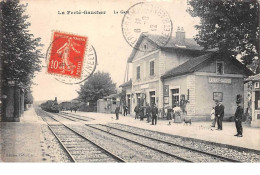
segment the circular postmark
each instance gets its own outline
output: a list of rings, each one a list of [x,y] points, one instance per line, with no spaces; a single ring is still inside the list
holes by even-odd
[[[138,50],[146,52],[155,50],[166,45],[170,39],[172,34],[172,22],[168,13],[158,5],[148,2],[140,2],[130,7],[126,12],[123,18],[121,28],[122,26],[122,32],[125,39],[130,46]],[[145,43],[141,42],[142,37],[147,37],[149,42],[153,43],[149,45]]]
[[[84,36],[75,35],[66,33],[58,32],[54,32],[52,38],[52,42],[47,51],[46,56],[47,69],[47,73],[51,74],[56,80],[66,84],[77,84],[81,83],[86,80],[93,74],[96,68],[97,60],[97,55],[95,50],[93,46],[88,43],[88,38]]]

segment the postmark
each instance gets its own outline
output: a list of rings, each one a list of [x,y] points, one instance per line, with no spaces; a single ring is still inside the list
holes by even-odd
[[[155,50],[160,46],[165,46],[171,38],[172,32],[172,22],[169,15],[166,11],[156,4],[148,2],[142,2],[134,5],[129,8],[125,14],[123,18],[121,28],[122,26],[122,33],[127,43],[132,47],[141,51],[151,51]],[[157,47],[152,47],[148,48],[145,46],[141,47],[137,45],[138,40],[142,34],[143,37],[147,37],[155,43]]]
[[[47,72],[55,77],[55,79],[61,82],[68,84],[77,84],[82,82],[92,75],[96,67],[97,62],[97,58],[95,50],[93,46],[88,43],[88,37],[58,31],[54,31],[53,33],[51,45],[48,49],[46,58],[48,58],[47,65]]]

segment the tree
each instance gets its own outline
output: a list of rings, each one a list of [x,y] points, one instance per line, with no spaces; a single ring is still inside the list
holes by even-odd
[[[95,73],[80,87],[80,91],[77,92],[79,95],[78,99],[83,102],[89,102],[90,106],[94,106],[97,104],[97,100],[109,95],[116,93],[116,84],[114,83],[113,82],[109,74],[110,73],[98,72],[96,73]]]
[[[200,25],[195,26],[199,33],[195,37],[196,42],[206,49],[211,49],[216,48],[235,57],[239,54],[243,57],[241,57],[242,62],[246,65],[252,65],[251,68],[254,69],[253,71],[259,70],[259,61],[258,57],[259,49],[259,4],[257,0],[191,0],[187,2],[189,6],[187,10],[191,15],[191,16],[200,18]]]
[[[3,59],[3,85],[6,85],[9,80],[14,80],[21,86],[22,86],[28,90],[32,84],[32,80],[36,71],[40,71],[40,57],[42,57],[41,50],[39,49],[42,45],[40,43],[40,38],[36,38],[31,34],[29,33],[29,29],[30,23],[26,21],[29,17],[23,13],[26,11],[26,6],[19,4],[19,0],[8,0],[1,2],[2,17],[0,18],[2,26],[1,30],[2,40],[1,44],[2,48],[0,55],[1,59]]]

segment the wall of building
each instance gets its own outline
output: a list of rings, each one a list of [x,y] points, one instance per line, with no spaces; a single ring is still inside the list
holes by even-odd
[[[132,90],[133,95],[133,99],[132,112],[133,110],[137,104],[137,97],[136,93],[144,93],[146,98],[145,97],[145,102],[150,103],[148,104],[152,103],[150,101],[150,94],[148,94],[152,91],[155,91],[156,100],[156,104],[158,104],[159,96],[159,90],[158,81],[160,80],[156,81],[155,81],[143,84],[137,85],[133,85],[133,92]]]
[[[154,79],[159,78],[159,66],[158,68],[159,62],[158,64],[159,58],[159,53],[157,52],[154,53],[149,55],[139,60],[134,59],[133,62],[133,69],[132,74],[133,72],[133,76],[132,80],[133,84],[140,82],[147,81]],[[153,60],[155,61],[154,67],[154,71],[155,75],[154,76],[150,76],[150,61]],[[140,78],[139,80],[135,79],[137,78],[137,66],[140,65]]]
[[[165,67],[163,68],[164,72],[166,72],[173,68],[178,66],[182,64],[187,61],[187,60],[191,58],[190,56],[184,53],[177,54],[175,50],[171,51],[172,52],[168,51],[162,51],[162,56],[164,56],[165,57],[164,62]]]
[[[133,112],[134,108],[133,110],[133,99],[132,90],[132,86],[126,86],[128,87],[124,87],[124,89],[126,92],[126,102],[128,106],[128,94],[130,97],[130,109],[127,110],[130,110],[130,115],[133,114],[134,110]]]
[[[150,42],[145,39],[141,42],[141,43],[138,50],[137,50],[135,54],[135,58],[139,58],[144,56],[148,54],[152,51],[154,51],[158,49],[158,46],[153,43]],[[147,48],[144,48],[145,47]]]
[[[6,94],[7,98],[5,100],[5,108],[6,110],[4,112],[5,120],[6,118],[9,118],[7,120],[8,122],[10,120],[8,120],[10,118],[13,118],[14,116],[14,99],[15,91],[14,89],[16,88],[12,87],[9,87],[7,91],[6,89]]]
[[[255,107],[255,103],[259,103],[258,102],[259,99],[256,99],[256,91],[260,91],[260,89],[259,88],[255,88],[255,83],[257,82],[253,82],[252,89],[252,104],[251,102],[252,109],[252,119],[251,126],[254,127],[260,127],[260,119],[257,119],[257,116],[260,115],[260,109],[259,106],[257,110]]]
[[[162,49],[161,54],[162,57],[164,57],[164,68],[165,72],[169,70],[182,64],[192,58],[197,57],[203,54],[205,54],[204,52],[194,51],[183,49],[174,49],[170,48],[172,49]]]
[[[225,60],[224,65],[224,74],[243,74],[243,71],[241,70],[237,67],[232,64],[233,63],[228,60]],[[200,72],[215,73],[216,73],[216,61],[213,61],[213,62],[203,67],[199,70]],[[222,60],[216,60],[219,61],[224,61]]]
[[[4,88],[6,89],[4,90],[6,98],[3,99],[2,120],[2,121],[19,122],[20,120],[20,118],[24,111],[24,93],[23,89],[17,86],[9,86]]]
[[[179,88],[179,93],[180,91],[179,99],[180,97],[180,95],[185,94],[183,95],[187,96],[187,76],[178,76],[180,77],[169,78],[164,80],[164,85],[169,85],[169,106],[172,106],[172,91],[170,90],[177,88]]]
[[[196,78],[196,115],[199,116],[204,116],[208,118],[209,118],[210,112],[215,105],[215,103],[213,99],[213,92],[222,92],[223,94],[223,104],[225,107],[225,117],[229,117],[234,115],[237,106],[236,105],[236,96],[240,93],[243,97],[244,95],[244,89],[243,78],[234,78],[226,77],[226,78],[231,79],[231,84],[223,83],[209,83],[209,77],[207,76],[201,76],[197,75]],[[224,76],[222,77],[225,78]]]
[[[251,100],[250,102],[251,98],[252,94],[251,95],[251,91],[248,87],[249,85],[250,84],[246,83],[244,85],[244,93],[243,98],[244,96],[243,100],[244,98],[244,109],[245,113],[247,112],[250,117],[251,113],[250,109],[248,109],[251,105]]]
[[[200,89],[197,89],[196,86],[196,82],[197,80],[195,75],[187,75],[187,91],[189,91],[189,99],[188,97],[189,102],[186,107],[187,115],[191,116],[196,114],[196,104],[198,103],[196,97],[196,92],[200,91]]]

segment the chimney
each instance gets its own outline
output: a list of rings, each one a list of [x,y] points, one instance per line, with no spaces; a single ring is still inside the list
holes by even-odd
[[[58,102],[57,101],[57,98],[56,96],[54,101]]]
[[[176,37],[176,44],[182,46],[186,45],[185,44],[185,32],[182,26],[180,30],[180,27],[177,28]]]

